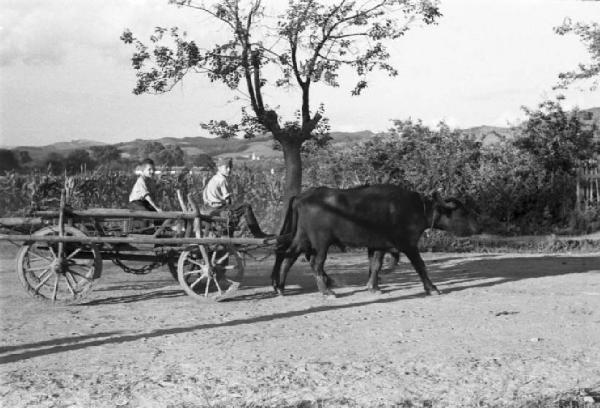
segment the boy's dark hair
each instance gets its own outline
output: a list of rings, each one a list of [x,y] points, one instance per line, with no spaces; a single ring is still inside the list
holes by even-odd
[[[154,161],[153,160],[149,158],[146,158],[142,160],[139,165],[141,166],[150,165],[154,167],[155,167]]]

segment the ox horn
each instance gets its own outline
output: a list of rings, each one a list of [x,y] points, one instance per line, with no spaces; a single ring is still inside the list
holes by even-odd
[[[457,208],[456,203],[455,203],[451,201],[447,201],[442,198],[438,190],[435,190],[432,195],[433,199],[437,206],[441,207],[441,208],[449,210],[453,210]]]

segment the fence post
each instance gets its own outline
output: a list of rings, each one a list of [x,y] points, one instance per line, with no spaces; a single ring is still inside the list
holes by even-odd
[[[580,206],[581,195],[580,186],[580,175],[581,169],[579,168],[577,169],[576,182],[576,195],[575,210],[579,212]]]
[[[599,204],[600,204],[600,188],[598,185],[598,180],[600,177],[600,170],[597,166],[596,168],[596,203]]]
[[[592,194],[593,192],[591,183],[592,181],[591,175],[592,177],[592,171],[591,166],[590,166],[586,168],[586,182],[585,186],[586,190],[586,208],[590,206],[592,203]]]

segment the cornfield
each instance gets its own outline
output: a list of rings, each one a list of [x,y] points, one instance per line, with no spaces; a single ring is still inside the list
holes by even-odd
[[[129,192],[137,179],[136,174],[121,172],[103,172],[83,173],[69,177],[35,173],[25,175],[12,172],[0,177],[0,217],[25,215],[33,209],[57,208],[61,193],[64,188],[67,193],[67,204],[78,209],[97,208],[127,208]],[[273,230],[277,225],[280,214],[283,175],[275,172],[254,170],[246,167],[236,168],[230,179],[230,185],[236,202],[246,202],[252,205],[258,219],[269,230]],[[202,191],[212,174],[208,172],[197,173],[183,172],[178,174],[155,176],[156,202],[164,210],[180,211],[176,191],[180,190],[185,197],[189,193],[197,203],[202,203]]]

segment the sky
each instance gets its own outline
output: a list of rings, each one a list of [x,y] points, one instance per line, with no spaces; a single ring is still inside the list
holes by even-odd
[[[142,138],[208,136],[198,125],[213,119],[236,120],[240,115],[240,103],[229,89],[197,75],[188,78],[169,93],[161,95],[132,95],[136,75],[130,63],[132,49],[118,39],[126,27],[143,39],[148,39],[155,26],[180,26],[200,45],[208,48],[221,35],[207,15],[169,5],[167,0],[0,0],[0,146],[41,146],[60,141],[83,139],[112,143]],[[314,108],[323,102],[333,131],[387,130],[393,119],[420,119],[431,127],[442,120],[454,127],[463,128],[482,125],[507,126],[523,118],[522,106],[534,107],[557,94],[552,89],[558,74],[590,59],[576,36],[558,36],[552,30],[566,18],[576,21],[600,21],[600,1],[556,0],[441,0],[442,16],[437,26],[416,26],[403,37],[389,45],[393,64],[400,74],[393,78],[377,73],[369,77],[369,86],[359,98],[349,95],[354,83],[344,76],[341,88],[319,86],[310,91]],[[582,85],[563,91],[565,107],[600,107],[600,90],[591,91]],[[289,116],[299,107],[299,95],[293,91],[267,91],[267,102]],[[275,0],[265,0],[266,5],[274,5]]]

